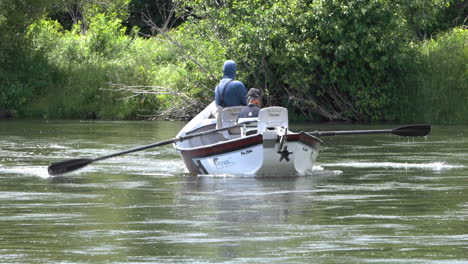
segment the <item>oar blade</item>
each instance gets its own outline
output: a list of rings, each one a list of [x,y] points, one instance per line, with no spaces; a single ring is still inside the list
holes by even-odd
[[[408,137],[417,136],[428,136],[431,131],[431,126],[426,124],[422,125],[413,125],[402,127],[395,129],[392,130],[392,133],[396,135],[403,136],[410,136]]]
[[[48,171],[49,175],[57,175],[62,174],[76,170],[81,168],[85,166],[94,161],[93,159],[71,159],[73,160],[68,160],[57,162],[51,163],[49,167],[48,166]]]

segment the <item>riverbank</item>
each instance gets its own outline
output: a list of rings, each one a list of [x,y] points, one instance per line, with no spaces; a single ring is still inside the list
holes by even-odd
[[[132,39],[125,35],[120,36],[126,49],[113,48],[114,52],[106,55],[91,53],[86,55],[77,50],[65,56],[66,52],[74,47],[83,47],[89,40],[70,34],[64,34],[59,38],[64,45],[57,43],[42,43],[37,50],[48,50],[49,61],[58,72],[60,79],[49,87],[39,99],[25,105],[21,114],[27,116],[47,116],[51,118],[112,119],[127,120],[144,119],[185,120],[193,116],[210,102],[217,79],[209,76],[218,74],[223,59],[219,57],[203,63],[209,66],[210,75],[203,75],[194,63],[178,56],[179,48],[169,43],[162,37],[147,39],[136,37]],[[362,122],[373,121],[389,121],[464,124],[468,123],[468,106],[465,102],[468,97],[468,73],[463,70],[468,56],[468,29],[458,29],[449,33],[443,34],[437,39],[422,42],[411,51],[415,59],[407,62],[402,66],[405,72],[399,73],[399,84],[389,88],[383,95],[386,99],[386,110],[374,117],[367,116],[362,112],[346,115],[349,109],[343,108],[338,113],[322,116],[314,110],[314,99],[300,91],[297,95],[291,93],[283,100],[284,95],[267,96],[264,102],[286,106],[290,111],[292,120],[309,120],[336,121],[357,120]],[[201,39],[192,38],[190,43],[184,43],[184,47],[203,47],[204,51],[212,49],[212,45]],[[300,93],[310,102],[297,101]],[[241,67],[241,76],[248,76]],[[116,23],[113,31],[118,31],[119,27]],[[254,86],[245,80],[247,87]],[[180,34],[174,35],[184,41]],[[208,53],[200,56],[209,57]],[[267,90],[270,94],[275,91]]]
[[[286,8],[279,0],[261,8],[247,1],[238,6],[213,8],[205,3],[182,2],[181,9],[189,7],[193,14],[181,24],[164,30],[154,25],[155,35],[142,35],[138,27],[127,27],[125,8],[118,16],[104,9],[87,15],[86,24],[78,23],[66,26],[50,16],[38,17],[26,25],[20,42],[21,52],[10,47],[3,47],[9,56],[0,60],[5,61],[0,67],[0,105],[15,117],[45,117],[53,119],[114,119],[118,120],[153,119],[188,119],[206,106],[213,99],[213,90],[220,78],[222,63],[228,58],[238,61],[238,78],[248,87],[258,87],[265,91],[265,105],[279,105],[289,108],[290,120],[345,121],[392,121],[440,124],[468,124],[467,88],[468,74],[465,70],[468,56],[468,31],[463,25],[453,28],[437,20],[447,21],[458,4],[463,11],[464,5],[456,1],[451,5],[442,5],[428,1],[417,7],[434,15],[426,23],[433,25],[432,32],[422,24],[412,24],[411,4],[396,6],[386,2],[366,3],[355,1],[326,3],[312,7],[318,12],[304,13],[306,1],[298,1],[297,6]],[[431,38],[418,38],[420,34],[428,32]],[[208,9],[218,16],[204,16]],[[257,13],[247,19],[243,14]],[[347,16],[341,15],[346,10]]]

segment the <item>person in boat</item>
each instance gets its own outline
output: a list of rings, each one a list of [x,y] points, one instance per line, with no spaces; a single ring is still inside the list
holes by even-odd
[[[239,115],[239,118],[244,118],[257,117],[262,105],[262,93],[260,89],[254,88],[250,88],[247,94],[247,99],[248,105],[244,107],[241,111]]]
[[[223,107],[241,106],[246,106],[247,104],[246,95],[247,91],[243,83],[239,81],[235,80],[236,74],[236,63],[232,60],[227,60],[223,66],[223,77],[215,89],[215,101],[217,109],[217,128],[221,127],[220,113]]]

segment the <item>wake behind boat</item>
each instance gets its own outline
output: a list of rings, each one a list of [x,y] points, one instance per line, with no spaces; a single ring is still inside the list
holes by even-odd
[[[228,174],[258,176],[291,176],[307,174],[311,172],[318,154],[321,142],[319,138],[303,132],[297,133],[289,131],[288,113],[286,108],[280,107],[268,107],[261,109],[257,118],[238,118],[242,106],[225,108],[220,112],[222,128],[229,128],[221,131],[215,129],[217,121],[215,117],[216,106],[214,101],[194,118],[177,134],[177,139],[203,132],[215,131],[206,134],[175,142],[174,147],[180,154],[188,171],[197,174]]]

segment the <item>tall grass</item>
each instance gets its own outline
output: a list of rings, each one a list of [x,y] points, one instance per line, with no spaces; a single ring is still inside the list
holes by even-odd
[[[421,43],[416,49],[416,54],[407,74],[404,83],[405,93],[407,97],[404,109],[402,109],[401,116],[401,120],[425,122],[441,124],[468,124],[468,29],[456,28],[449,32],[440,35],[433,39]]]
[[[90,118],[113,119],[132,119],[154,114],[159,111],[170,108],[177,100],[180,104],[183,98],[179,96],[146,94],[137,95],[129,91],[117,90],[122,86],[109,85],[114,84],[133,86],[146,86],[163,87],[178,93],[185,93],[187,98],[212,99],[212,88],[215,80],[211,79],[192,61],[185,56],[181,56],[181,48],[161,36],[149,38],[139,37],[136,28],[133,34],[128,35],[120,20],[108,16],[98,15],[93,20],[87,32],[83,33],[78,25],[69,31],[63,29],[58,22],[47,19],[43,19],[30,27],[29,36],[37,53],[42,54],[57,71],[58,78],[48,85],[43,95],[26,107],[25,115],[46,115],[51,118]],[[191,52],[210,52],[222,57],[223,51],[212,43],[196,36],[187,38],[187,33],[182,30],[170,32],[170,39],[183,46],[185,55]],[[217,56],[208,55],[210,59]],[[212,65],[205,61],[205,65]],[[220,63],[224,60],[219,58]]]

